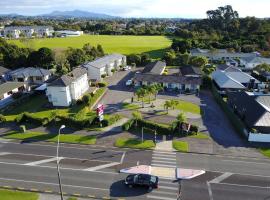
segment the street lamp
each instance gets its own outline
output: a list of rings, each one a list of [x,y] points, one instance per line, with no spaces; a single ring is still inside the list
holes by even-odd
[[[60,133],[61,129],[64,129],[65,127],[65,125],[61,125],[61,127],[59,129],[58,134],[57,149],[56,157],[57,159],[57,170],[59,185],[61,200],[63,200],[63,195],[61,181],[60,171],[59,162],[59,147]]]

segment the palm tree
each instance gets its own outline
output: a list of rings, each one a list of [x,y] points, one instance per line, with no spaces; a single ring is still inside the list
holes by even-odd
[[[164,109],[168,110],[167,111],[167,115],[168,114],[169,108],[173,107],[172,106],[171,101],[165,101],[164,105]]]
[[[144,106],[144,99],[148,92],[147,91],[145,88],[139,88],[138,91],[137,89],[135,93],[138,98],[141,99],[142,103],[142,109]]]
[[[135,118],[136,124],[136,129],[137,127],[137,121],[142,119],[142,115],[141,112],[137,111],[134,111],[132,114],[134,120]]]
[[[179,131],[180,133],[180,128],[182,123],[185,122],[186,122],[186,117],[184,113],[179,113],[177,116],[176,120],[177,118],[177,120]]]
[[[146,89],[148,93],[149,99],[149,104],[151,101],[151,95],[154,95],[156,93],[156,89],[155,85],[150,85],[146,87]]]
[[[155,94],[155,99],[156,101],[157,97],[158,92],[163,90],[164,89],[161,84],[156,84],[154,85],[155,91],[154,96]]]

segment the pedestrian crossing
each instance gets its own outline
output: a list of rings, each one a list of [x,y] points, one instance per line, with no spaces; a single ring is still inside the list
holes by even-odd
[[[164,177],[159,177],[159,184],[158,189],[154,190],[149,194],[147,196],[148,199],[167,200],[175,200],[177,199],[178,189],[178,181],[170,179],[168,179]],[[153,151],[151,166],[153,167],[157,167],[168,168],[168,170],[173,170],[177,167],[176,160],[176,153],[172,151],[165,151],[157,150],[157,149]]]

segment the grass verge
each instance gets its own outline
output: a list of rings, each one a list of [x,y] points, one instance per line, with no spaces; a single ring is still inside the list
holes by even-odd
[[[18,191],[8,190],[0,189],[0,199],[5,200],[38,200],[38,194],[34,193]]]
[[[140,142],[142,141],[137,139],[131,139],[120,138],[116,139],[114,146],[115,145],[117,147],[123,148],[127,148],[144,149],[151,149],[155,147],[155,143],[151,140],[144,140],[144,142]]]
[[[189,102],[183,101],[180,100],[178,105],[176,106],[176,110],[177,109],[184,112],[188,112],[196,114],[200,114],[198,115],[202,114],[202,112],[200,108],[201,107],[197,105]]]
[[[16,139],[26,141],[42,141],[57,142],[57,134],[48,134],[40,132],[29,132],[23,133],[16,131],[12,131],[2,135],[4,138],[11,139]],[[95,136],[91,136],[67,134],[61,134],[60,137],[60,142],[65,143],[69,143],[86,144],[90,145],[91,144],[95,144],[96,142],[96,138]]]
[[[189,146],[187,142],[183,141],[181,141],[173,140],[173,148],[178,151],[183,152],[188,152],[189,148]]]
[[[270,158],[270,148],[260,148],[259,151],[265,156],[269,158]]]
[[[141,106],[136,104],[126,103],[126,102],[122,104],[122,108],[124,109],[131,110],[135,110],[141,108]]]

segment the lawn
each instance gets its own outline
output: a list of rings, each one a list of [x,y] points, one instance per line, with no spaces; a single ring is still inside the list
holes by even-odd
[[[197,105],[186,101],[183,101],[179,100],[179,104],[176,106],[176,110],[177,109],[184,112],[188,112],[196,114],[201,114],[201,111],[200,106]]]
[[[57,142],[57,134],[48,134],[40,132],[30,132],[22,133],[18,131],[12,131],[3,135],[4,138],[11,139],[16,139],[26,141],[42,141]],[[60,142],[65,143],[69,143],[88,144],[95,144],[96,142],[96,137],[94,136],[88,136],[73,134],[61,134],[60,137]]]
[[[136,139],[129,139],[123,138],[120,138],[116,139],[114,146],[115,145],[117,147],[123,148],[127,148],[144,149],[151,149],[155,147],[155,143],[151,140],[144,140],[144,142],[140,141],[142,140]]]
[[[170,47],[172,42],[168,37],[162,36],[123,36],[101,35],[84,35],[79,37],[57,38],[36,39],[32,39],[24,41],[20,40],[10,40],[11,43],[15,43],[21,47],[28,47],[32,48],[37,49],[41,47],[46,47],[54,49],[65,49],[69,47],[78,48],[82,48],[84,44],[89,43],[94,46],[101,44],[104,49],[106,53],[120,53],[128,55],[133,53],[140,54],[138,53],[148,52],[154,58],[158,58],[163,54],[164,50]]]
[[[267,157],[270,158],[270,148],[261,148],[259,149],[262,154]]]
[[[123,103],[122,106],[123,109],[132,110],[140,109],[142,107],[140,105],[136,104],[127,103]]]
[[[38,200],[38,194],[34,193],[25,192],[17,191],[8,190],[0,189],[0,199],[3,200]]]
[[[184,152],[188,152],[189,148],[189,146],[187,142],[183,141],[181,141],[173,140],[173,148],[177,150],[177,151]]]
[[[200,139],[209,139],[211,138],[207,135],[203,133],[199,132],[195,135],[189,135],[188,137]]]

